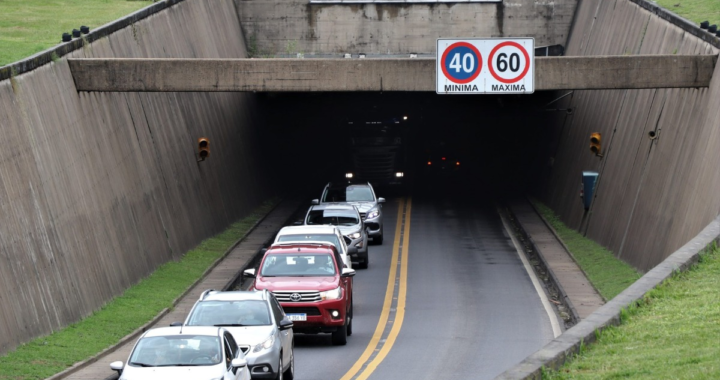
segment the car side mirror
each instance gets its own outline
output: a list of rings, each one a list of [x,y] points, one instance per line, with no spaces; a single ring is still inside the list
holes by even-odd
[[[116,371],[120,374],[122,371],[124,367],[124,363],[121,361],[117,361],[110,363],[110,368],[115,371]]]
[[[319,199],[314,199],[311,201],[311,205],[319,205]]]
[[[183,324],[183,322],[176,321],[174,322],[173,322],[169,325],[172,327],[182,326]]]
[[[384,203],[386,202],[385,198],[380,197],[379,199],[378,197],[377,203]]]
[[[245,359],[241,358],[236,358],[231,361],[231,366],[234,368],[239,368],[247,366],[247,362]]]
[[[281,331],[286,330],[287,330],[293,327],[293,322],[286,318],[284,318],[284,319],[280,321],[279,328]]]
[[[347,268],[343,268],[342,271],[341,277],[351,277],[355,276],[356,272],[354,269]]]
[[[250,278],[256,278],[255,269],[253,268],[251,269],[247,269],[244,271],[243,272],[243,276]]]
[[[352,246],[353,247],[348,247],[348,254],[356,254],[358,253],[358,249],[356,247]]]

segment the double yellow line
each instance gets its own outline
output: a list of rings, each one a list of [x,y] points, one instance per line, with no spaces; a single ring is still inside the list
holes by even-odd
[[[368,345],[360,357],[341,380],[366,380],[385,358],[391,349],[400,331],[404,319],[407,289],[407,274],[411,208],[411,199],[401,198],[398,213],[395,236],[387,286],[383,307],[376,329]],[[392,310],[394,313],[394,319],[390,319]],[[384,335],[386,340],[380,342]],[[391,323],[390,331],[386,332]]]

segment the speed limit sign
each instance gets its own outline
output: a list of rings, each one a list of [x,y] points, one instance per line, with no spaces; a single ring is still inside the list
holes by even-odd
[[[481,39],[437,39],[436,90],[437,94],[488,94],[509,93],[516,94],[520,93],[529,94],[534,92],[534,38],[483,38]]]

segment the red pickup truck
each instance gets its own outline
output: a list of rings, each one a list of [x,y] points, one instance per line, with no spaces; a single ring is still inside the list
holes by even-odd
[[[294,323],[293,332],[314,334],[321,333],[331,333],[333,345],[346,345],[348,335],[352,334],[353,299],[352,295],[354,270],[344,267],[339,253],[333,244],[324,242],[276,243],[266,250],[258,270],[250,269],[243,271],[246,277],[255,278],[249,290],[261,290],[266,289],[272,292],[283,308],[287,316]]]

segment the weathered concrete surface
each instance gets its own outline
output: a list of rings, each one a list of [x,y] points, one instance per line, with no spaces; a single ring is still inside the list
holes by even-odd
[[[235,93],[78,93],[65,58],[0,83],[0,120],[4,150],[0,151],[0,342],[0,354],[33,337],[52,332],[92,313],[163,263],[174,259],[244,215],[268,195],[269,185],[263,178],[263,161],[258,160],[260,118],[251,94]],[[72,57],[147,57],[244,58],[245,45],[233,2],[224,0],[200,1],[184,1],[71,53]],[[206,136],[211,139],[211,157],[198,164],[195,155],[197,137]]]
[[[560,117],[554,131],[558,139],[558,147],[552,158],[552,166],[543,176],[546,186],[541,198],[560,214],[564,222],[580,230],[641,270],[649,270],[694,236],[720,213],[720,170],[720,128],[720,81],[715,67],[715,78],[707,89],[680,89],[577,91],[555,104],[559,108],[571,108],[574,113]],[[692,33],[662,19],[634,2],[601,0],[592,2],[581,2],[567,48],[567,54],[576,56],[662,54],[716,54],[718,49]],[[600,175],[591,209],[586,213],[578,196],[581,173],[585,170],[599,171]],[[603,157],[597,157],[589,152],[589,134],[600,131],[603,137]],[[650,139],[650,131],[658,138]]]
[[[271,57],[279,55],[345,53],[388,54],[409,53],[435,53],[437,38],[470,37],[534,37],[536,46],[565,44],[578,0],[532,1],[505,1],[496,3],[394,4],[311,4],[306,0],[235,0],[250,54],[254,57]]]
[[[436,59],[221,59],[203,60],[177,59],[70,59],[69,63],[78,91],[238,91],[303,92],[326,91],[436,91]],[[539,57],[535,59],[535,90],[700,87],[708,87],[717,59],[716,55],[664,55],[656,56],[554,57]]]

